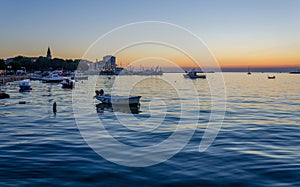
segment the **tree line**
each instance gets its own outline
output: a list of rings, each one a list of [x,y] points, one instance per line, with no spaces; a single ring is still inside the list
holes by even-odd
[[[41,56],[39,57],[34,61],[30,58],[22,56],[18,56],[14,58],[8,63],[4,63],[6,62],[2,59],[0,59],[0,70],[13,70],[15,71],[20,70],[24,70],[24,69],[28,72],[41,71],[52,70],[56,70],[73,71],[78,69],[84,71],[88,70],[89,66],[85,63],[80,63],[80,60],[78,60],[66,59],[66,60],[58,58],[50,59]]]

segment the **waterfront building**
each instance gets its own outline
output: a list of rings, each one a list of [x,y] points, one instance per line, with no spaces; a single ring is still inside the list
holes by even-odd
[[[104,65],[102,70],[109,71],[115,71],[116,69],[116,57],[111,55],[107,55],[103,57],[103,61]]]

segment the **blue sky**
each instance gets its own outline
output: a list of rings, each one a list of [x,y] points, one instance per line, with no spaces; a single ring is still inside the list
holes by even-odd
[[[183,1],[175,0],[155,1],[120,0],[104,1],[62,0],[47,1],[43,0],[0,0],[1,9],[0,14],[1,18],[0,22],[1,30],[0,59],[21,54],[29,56],[45,55],[47,46],[51,46],[54,56],[65,58],[80,58],[91,43],[103,34],[121,25],[139,21],[161,21],[173,23],[188,29],[204,40],[219,60],[226,65],[237,65],[241,63],[249,63],[248,60],[265,59],[274,60],[274,64],[280,64],[272,58],[282,59],[282,65],[287,62],[291,65],[298,65],[300,58],[297,54],[300,49],[300,10],[300,1],[296,0],[250,0],[246,1],[230,0],[217,0],[207,1],[193,0]],[[291,57],[292,60],[283,61],[286,56]]]

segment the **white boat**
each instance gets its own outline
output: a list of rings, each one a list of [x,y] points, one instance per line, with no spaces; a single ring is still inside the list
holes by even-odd
[[[195,79],[197,78],[206,79],[206,76],[203,72],[203,71],[198,70],[198,71],[194,69],[188,72],[186,70],[186,74],[182,75],[186,78]]]
[[[74,72],[71,76],[71,79],[74,79],[75,81],[82,80],[88,80],[88,76],[83,73]]]
[[[59,83],[63,81],[64,79],[68,79],[68,77],[63,77],[57,74],[51,74],[50,76],[42,78],[42,81],[48,83]]]
[[[31,87],[29,81],[20,81],[19,86],[20,87],[19,91],[21,92],[30,91],[31,89]]]
[[[103,103],[109,104],[122,105],[135,105],[139,104],[139,99],[140,101],[141,96],[116,96],[118,95],[113,96],[109,94],[104,94],[104,92],[101,88],[101,90],[97,90],[95,91],[96,95],[95,98]]]
[[[140,103],[139,101],[141,97],[142,96],[112,96],[109,94],[105,94],[103,95],[98,95],[97,94],[96,99],[102,102],[103,103],[111,104],[122,105],[136,105]]]
[[[73,80],[65,79],[60,83],[62,84],[62,88],[68,88],[73,89],[75,86],[75,81]]]
[[[115,105],[104,103],[100,103],[96,105],[96,109],[97,113],[104,113],[105,111],[112,112],[119,112],[133,114],[139,114],[141,112],[140,109],[140,105],[128,105],[130,106],[122,105]]]

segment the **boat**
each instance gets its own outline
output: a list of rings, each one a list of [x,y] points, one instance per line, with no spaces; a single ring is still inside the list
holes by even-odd
[[[32,90],[30,85],[29,81],[20,81],[19,85],[20,89],[19,90],[20,92],[24,92]]]
[[[288,73],[292,74],[300,74],[300,70],[296,71],[292,71]]]
[[[248,73],[246,74],[250,75],[253,73],[250,72],[250,68],[248,66]]]
[[[100,103],[96,105],[96,109],[97,113],[104,113],[105,111],[112,112],[119,112],[131,114],[139,114],[141,112],[140,109],[140,105],[131,105],[127,106],[123,105],[115,105],[104,103]]]
[[[186,71],[186,74],[182,75],[186,78],[195,79],[197,78],[206,79],[206,75],[202,72],[204,71],[198,70],[192,69],[194,70],[188,71]]]
[[[75,81],[73,80],[65,79],[60,83],[62,84],[62,88],[66,88],[73,89],[75,86]]]
[[[64,79],[68,79],[57,74],[51,74],[50,76],[42,78],[42,82],[49,83],[59,83],[63,81]]]
[[[113,96],[109,94],[104,94],[104,91],[101,89],[100,91],[96,90],[95,92],[96,94],[95,98],[103,103],[117,105],[137,105],[141,102],[140,101],[141,96],[119,96],[117,95]]]
[[[139,101],[141,97],[142,96],[113,96],[109,94],[105,94],[103,95],[98,95],[97,94],[96,99],[102,102],[103,103],[109,104],[124,105],[137,105],[141,102]]]
[[[0,92],[0,99],[4,99],[9,98],[11,97],[7,94],[3,92]]]
[[[43,77],[31,76],[30,75],[30,80],[35,81],[42,81],[43,79]]]
[[[268,79],[273,79],[277,78],[273,75],[274,76],[268,76]]]
[[[75,81],[82,80],[88,80],[88,76],[87,75],[83,75],[85,74],[83,73],[74,72],[73,74],[72,72],[71,79],[74,79]]]

